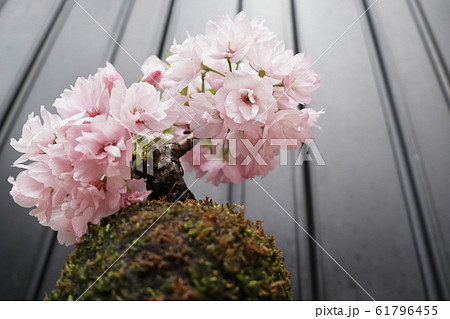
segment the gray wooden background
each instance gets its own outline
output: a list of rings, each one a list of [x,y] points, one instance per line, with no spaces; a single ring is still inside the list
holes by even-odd
[[[313,68],[321,74],[322,84],[310,106],[328,112],[319,120],[323,130],[315,130],[315,141],[327,165],[319,167],[314,161],[301,166],[293,166],[296,153],[292,152],[288,166],[280,166],[258,182],[280,205],[276,204],[252,179],[240,185],[211,186],[200,180],[192,189],[198,198],[208,195],[218,202],[230,201],[245,204],[247,218],[263,220],[266,232],[275,236],[292,276],[294,298],[304,300],[368,300],[371,296],[377,300],[406,300],[449,299],[450,275],[450,191],[450,125],[449,116],[450,2],[446,0],[380,0],[355,23],[358,18],[374,1],[350,0],[207,0],[78,0],[90,15],[140,63],[150,54],[164,55],[175,37],[181,42],[188,32],[192,35],[203,32],[206,22],[218,15],[245,10],[251,17],[264,16],[268,26],[295,51],[307,52],[316,62]],[[72,0],[0,0],[0,194],[1,198],[0,247],[0,299],[41,299],[54,285],[66,257],[72,249],[58,245],[52,231],[39,225],[36,219],[14,203],[8,194],[11,187],[6,178],[19,172],[9,166],[19,155],[9,145],[10,137],[18,138],[28,113],[39,110],[40,104],[50,108],[55,98],[79,76],[87,76],[108,61],[113,62],[129,84],[141,75],[137,64]],[[290,214],[317,242],[312,241],[286,213]]]

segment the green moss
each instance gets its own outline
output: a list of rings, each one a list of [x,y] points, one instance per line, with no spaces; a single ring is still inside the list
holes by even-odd
[[[291,300],[289,273],[284,267],[282,254],[275,246],[275,238],[265,235],[260,223],[254,224],[243,218],[241,211],[234,211],[239,206],[227,207],[208,201],[177,203],[173,204],[162,201],[153,201],[146,205],[136,205],[104,219],[98,225],[92,226],[69,257],[54,290],[47,296],[47,300],[67,300],[76,299],[82,295],[81,300]],[[128,247],[128,250],[90,289],[83,293]],[[165,212],[163,216],[157,220]]]

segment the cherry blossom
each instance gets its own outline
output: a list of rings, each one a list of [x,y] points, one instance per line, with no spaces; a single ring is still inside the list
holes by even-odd
[[[178,115],[178,111],[176,107],[172,107],[174,102],[173,100],[161,101],[160,92],[155,89],[155,87],[145,82],[134,83],[127,89],[123,84],[117,83],[117,87],[112,90],[111,97],[111,113],[117,117],[127,128],[133,132],[138,133],[147,129],[153,131],[161,131],[170,127],[175,121]]]
[[[220,114],[220,112],[216,104],[216,97],[210,92],[205,92],[204,94],[198,93],[194,93],[190,101],[190,107],[193,112],[195,121],[191,121],[190,127],[192,131],[197,138],[221,138],[225,137],[228,128]]]
[[[310,57],[301,53],[297,54],[292,58],[294,66],[293,71],[287,76],[283,80],[287,90],[286,92],[288,96],[298,103],[307,104],[311,102],[311,93],[317,89],[320,83],[320,77],[318,73],[310,69],[311,61]]]
[[[196,76],[200,75],[202,62],[201,50],[198,44],[194,38],[188,37],[181,45],[174,42],[169,51],[173,54],[167,58],[167,62],[172,66],[166,71],[166,77],[171,80],[176,84],[177,89],[182,89],[188,85]]]
[[[121,201],[121,205],[120,203],[121,208],[125,208],[129,206],[133,203],[138,203],[144,201],[153,191],[147,191],[146,184],[144,179],[131,179],[127,184],[127,193],[122,194]]]
[[[104,83],[97,77],[89,76],[88,79],[84,78],[78,78],[74,86],[71,86],[71,89],[65,89],[60,98],[56,99],[53,105],[57,110],[59,114],[63,119],[68,118],[81,112],[85,112],[88,116],[93,117],[100,114],[107,114],[109,111],[109,93]]]
[[[240,130],[255,129],[262,124],[274,113],[276,105],[276,101],[272,94],[273,92],[273,80],[266,78],[262,78],[255,74],[241,73],[235,72],[227,75],[222,88],[217,91],[217,99],[221,99],[223,103],[219,108],[220,114],[230,128]]]
[[[147,189],[147,181],[137,175],[137,157],[158,143],[183,141],[188,137],[200,141],[180,159],[186,170],[196,170],[196,175],[215,185],[222,183],[239,183],[250,178],[266,176],[279,161],[280,149],[298,149],[312,137],[312,127],[318,127],[318,119],[324,112],[305,107],[300,110],[298,106],[310,103],[313,93],[320,85],[319,73],[311,69],[311,58],[303,53],[296,54],[286,49],[283,41],[274,40],[274,35],[259,17],[251,20],[242,12],[233,17],[221,16],[207,23],[204,34],[189,36],[181,44],[173,43],[167,63],[154,56],[147,58],[141,68],[144,77],[136,83],[127,84],[111,63],[86,78],[81,77],[53,103],[57,114],[52,114],[42,106],[39,115],[29,114],[19,139],[11,139],[11,146],[22,154],[12,165],[21,169],[16,178],[9,178],[12,188],[10,193],[16,203],[31,210],[30,214],[36,217],[40,223],[58,232],[58,241],[67,245],[73,244],[89,231],[89,225],[98,223],[101,219],[136,203],[145,202],[154,189]]]
[[[152,85],[157,86],[163,77],[164,74],[168,68],[168,65],[156,56],[152,55],[145,60],[141,67],[141,72],[142,70],[143,76],[142,80]]]
[[[42,156],[44,147],[46,147],[50,144],[53,144],[57,136],[56,133],[58,130],[61,119],[58,115],[52,114],[47,111],[44,106],[41,106],[41,116],[43,120],[43,124],[40,119],[40,118],[32,113],[28,116],[28,119],[22,130],[22,136],[18,141],[12,138],[10,143],[13,148],[24,154],[16,160],[14,164],[19,164],[29,160],[37,160]]]
[[[95,76],[93,77],[97,77],[104,85],[108,91],[110,93],[112,89],[114,86],[114,82],[118,81],[124,84],[124,80],[122,76],[119,74],[111,63],[107,62],[105,68],[99,68]]]

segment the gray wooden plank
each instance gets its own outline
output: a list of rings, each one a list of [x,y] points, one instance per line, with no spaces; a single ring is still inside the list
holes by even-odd
[[[45,298],[54,288],[56,282],[59,278],[64,265],[68,255],[73,251],[73,246],[67,247],[58,243],[57,240],[54,240],[51,247],[51,253],[48,258],[46,265],[46,270],[41,279],[41,282],[39,286],[39,290],[36,297],[37,300],[41,300]]]
[[[445,53],[449,45],[446,43],[439,43],[436,39],[433,30],[430,25],[429,20],[426,16],[422,4],[417,0],[406,2],[410,10],[409,10],[417,26],[418,31],[427,52],[438,81],[438,83],[441,89],[449,109],[450,111],[450,76],[448,66],[448,61],[449,57],[442,54],[441,47]],[[446,24],[438,18],[433,24],[436,28],[436,24],[440,27],[449,27],[449,22],[445,20]],[[450,6],[447,2],[447,7],[439,6],[440,3],[434,3],[434,7],[442,7],[443,10],[447,9],[447,13],[450,12]],[[442,40],[442,33],[438,31],[439,40]]]
[[[17,170],[9,168],[11,163],[4,163],[5,167],[1,172],[5,175],[0,183],[2,190],[2,201],[6,203],[2,208],[5,223],[0,226],[1,232],[5,239],[0,246],[3,251],[4,259],[0,260],[1,280],[5,283],[0,291],[0,299],[12,300],[23,299],[32,299],[33,290],[38,284],[39,276],[43,269],[51,240],[49,230],[44,230],[33,220],[26,216],[27,210],[21,208],[14,204],[8,193],[11,187],[5,178],[9,175],[17,174]],[[50,50],[58,33],[59,29],[62,25],[71,8],[71,5],[65,5],[54,24],[44,44],[37,54],[36,58],[22,84],[25,89],[21,89],[18,96],[11,107],[0,128],[0,144],[2,148],[9,142],[9,130],[15,120],[14,112],[20,111],[21,104],[27,95],[28,91],[39,71],[39,65]],[[7,157],[13,160],[18,154],[11,155],[15,152],[11,148],[5,152],[0,151],[0,161],[3,153],[8,153]],[[29,271],[30,265],[22,262],[29,260],[33,263],[33,272]],[[29,245],[19,245],[15,251],[10,245],[20,244],[23,242]]]
[[[423,10],[425,17],[430,28],[434,39],[444,61],[446,67],[447,73],[447,77],[450,69],[450,43],[448,40],[448,31],[450,28],[450,21],[448,18],[450,11],[450,2],[446,0],[415,0],[419,5],[420,9],[418,10]]]
[[[38,65],[26,80],[20,97],[16,104],[17,113],[9,115],[9,127],[2,127],[2,137],[20,137],[21,129],[28,113],[38,111],[41,104],[49,107],[64,89],[74,82],[78,76],[85,76],[96,71],[98,65],[103,64],[106,58],[105,51],[111,40],[80,8],[74,6],[69,15],[61,24],[56,25],[55,38],[53,47],[43,50],[41,58],[37,60]],[[11,163],[19,156],[7,143],[3,143],[0,153],[0,162],[3,168],[0,173],[0,186],[3,204],[2,209],[4,220],[0,227],[1,239],[0,248],[4,257],[0,262],[0,273],[2,285],[0,289],[0,299],[23,299],[27,291],[29,282],[36,271],[35,262],[41,256],[42,241],[46,228],[40,226],[34,218],[27,216],[29,210],[21,208],[14,204],[8,193],[11,187],[6,180],[9,175],[16,176],[18,171],[10,167]],[[122,10],[124,2],[119,0],[109,1],[92,2],[86,1],[79,1],[97,20],[107,31],[112,32],[116,21]]]
[[[145,40],[153,43],[162,31],[158,28],[160,21],[164,19],[164,7],[157,8],[157,3],[152,3],[152,9],[146,8],[142,6],[142,1],[129,1],[122,11],[120,18],[116,19],[115,26],[112,32],[115,41],[120,44],[121,48],[114,42],[109,45],[105,59],[107,59],[117,67],[118,66],[123,76],[129,78],[133,71],[139,68],[133,60],[136,49],[135,48],[132,41],[137,39],[135,35],[145,30],[150,34],[155,34],[155,36],[150,36]],[[73,251],[73,247],[60,246],[55,238],[48,257],[47,268],[41,279],[36,296],[38,300],[44,298],[54,287],[55,283],[59,277],[62,268],[68,255]],[[149,14],[153,14],[152,20],[155,24],[153,25],[149,23],[145,24],[142,23],[144,13],[148,19]],[[134,21],[139,21],[139,27]],[[141,47],[137,46],[138,50]],[[129,61],[132,62],[131,66]]]
[[[117,70],[123,77],[127,85],[129,85],[137,80],[142,74],[139,65],[143,63],[148,56],[153,55],[158,55],[159,46],[164,36],[164,26],[167,17],[170,1],[160,0],[155,1],[137,0],[133,8],[132,15],[127,25],[121,45],[126,51],[119,49],[113,63]]]
[[[2,10],[2,7],[3,9],[5,2],[6,4],[6,0],[0,0],[0,10]]]
[[[306,251],[299,251],[298,235],[300,231],[294,221],[251,179],[245,182],[245,216],[252,220],[264,220],[263,226],[266,234],[275,235],[277,247],[282,251],[287,269],[291,272],[292,293],[295,300],[301,299],[308,299],[312,298],[306,291],[307,283],[300,280],[299,265],[299,254],[306,254]],[[303,190],[301,182],[302,178],[301,167],[295,167],[294,152],[291,152],[287,166],[279,165],[265,177],[256,179],[259,184],[290,214],[301,224],[304,220],[300,213],[304,211],[304,203]],[[243,3],[243,10],[251,17],[262,17],[266,20],[265,25],[277,35],[277,39],[285,41],[287,48],[295,50],[292,15],[290,1],[246,0]],[[308,270],[302,268],[306,275]]]
[[[230,14],[228,15],[233,16],[237,13],[238,5],[238,0],[224,1],[214,0],[205,2],[201,0],[175,0],[175,3],[172,15],[170,19],[170,24],[166,34],[163,55],[167,52],[172,44],[174,39],[176,39],[177,43],[181,43],[187,36],[187,34],[194,36],[201,33],[204,33],[207,21],[209,20],[213,20],[219,15]]]
[[[450,155],[450,149],[447,144],[450,139],[450,125],[448,107],[444,94],[439,85],[438,74],[434,72],[433,64],[422,41],[420,31],[415,28],[415,22],[408,9],[408,3],[403,0],[393,2],[383,2],[371,11],[378,35],[378,41],[384,55],[390,58],[384,58],[386,72],[390,83],[395,106],[405,141],[408,156],[417,190],[417,198],[420,202],[421,213],[425,229],[428,234],[425,239],[430,241],[431,256],[424,255],[423,259],[435,259],[437,276],[436,281],[444,284],[446,291],[442,297],[448,298],[450,287],[450,275],[449,271],[450,249],[447,243],[450,242],[448,210],[450,203],[448,192],[450,188],[450,174],[448,162]]]
[[[313,67],[321,73],[322,85],[313,97],[312,107],[326,109],[326,115],[321,119],[322,131],[316,132],[315,141],[325,161],[327,166],[311,165],[314,218],[316,229],[316,239],[340,264],[351,275],[376,299],[425,299],[425,293],[401,187],[379,96],[360,23],[356,23],[333,47],[329,47],[357,18],[362,12],[353,1],[305,1],[296,1],[298,28],[298,34],[303,49],[315,59],[328,50]],[[322,279],[319,283],[319,298],[337,300],[366,300],[371,299],[345,272],[324,253],[318,249],[319,271]]]
[[[3,76],[0,80],[0,122],[3,117],[15,93],[36,53],[47,31],[51,26],[53,20],[59,9],[62,2],[59,0],[44,0],[39,2],[31,0],[19,0],[17,1],[8,1],[2,8],[0,12],[0,54],[0,72]]]
[[[296,219],[303,229],[297,229],[298,257],[298,263],[299,293],[302,300],[318,300],[318,286],[321,280],[317,257],[317,250],[316,243],[311,239],[316,237],[316,228],[314,222],[314,215],[311,185],[311,179],[310,166],[312,163],[306,162],[302,164],[300,170],[296,165],[292,166],[294,181],[294,187],[301,196],[294,196],[294,201],[296,209]],[[295,1],[291,1],[291,13],[293,21],[293,28],[295,48],[297,52],[304,52],[301,40],[298,35],[298,28],[299,24],[297,20]],[[294,162],[299,158],[300,151],[296,151],[291,154]]]
[[[179,0],[175,2],[168,30],[165,39],[165,43],[163,47],[163,56],[173,42],[174,38],[180,43],[187,37],[187,33],[193,36],[204,32],[208,20],[214,20],[219,15],[223,15],[227,13],[231,16],[236,15],[238,4],[237,0],[228,1],[212,0],[214,1],[188,0]],[[218,203],[224,203],[229,200],[228,193],[228,185],[223,185],[215,186],[210,183],[206,183],[204,177],[195,183],[192,190],[197,199],[203,199],[207,196]],[[188,186],[192,184],[195,180],[195,172],[186,172],[185,179]]]
[[[250,18],[259,17],[263,18],[265,21],[264,25],[268,27],[276,36],[276,39],[283,40],[285,43],[287,49],[295,50],[294,45],[294,37],[292,19],[292,15],[290,1],[286,0],[275,2],[268,0],[259,1],[255,0],[243,0],[243,11],[248,14]]]

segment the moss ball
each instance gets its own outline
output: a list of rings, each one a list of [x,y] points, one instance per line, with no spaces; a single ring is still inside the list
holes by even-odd
[[[74,252],[69,256],[54,290],[47,296],[46,300],[76,300],[81,296],[80,300],[290,300],[290,273],[284,268],[281,252],[275,247],[275,238],[265,235],[260,222],[255,224],[244,218],[239,206],[228,207],[206,200],[171,203],[160,201],[152,201],[146,204],[136,205],[103,219],[98,225],[91,225],[88,232],[76,246]]]

